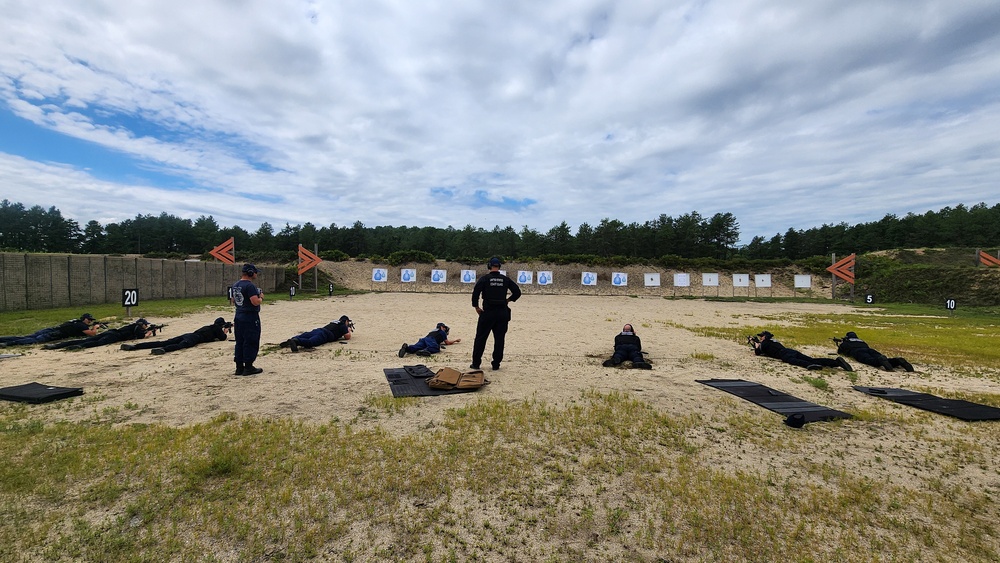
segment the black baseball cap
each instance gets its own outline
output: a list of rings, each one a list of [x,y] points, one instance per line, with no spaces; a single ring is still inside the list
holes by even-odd
[[[217,325],[221,325],[225,324],[226,321],[225,320],[223,317],[219,317],[215,319],[214,324]]]
[[[80,320],[97,320],[89,313],[83,313],[85,314],[81,315]]]
[[[243,265],[242,269],[242,273],[248,275],[252,275],[256,274],[260,271],[255,265],[247,263]]]
[[[501,267],[502,265],[502,261],[497,257],[492,257],[488,262],[488,266],[492,268],[493,267]]]
[[[757,336],[767,338],[772,338],[773,334],[768,331],[765,330],[757,334]]]
[[[855,332],[851,331],[853,332],[847,332],[845,336],[847,337],[845,338],[858,338]]]

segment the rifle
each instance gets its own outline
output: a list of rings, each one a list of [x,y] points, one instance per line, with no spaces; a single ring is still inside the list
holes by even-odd
[[[760,339],[756,336],[751,335],[746,337],[747,341],[747,343],[751,348],[756,349],[756,345],[760,343]]]
[[[151,324],[146,327],[146,331],[151,333],[152,336],[156,336],[158,332],[163,330],[168,325],[164,324],[157,325],[155,324]]]
[[[837,337],[833,337],[831,340],[835,342],[838,346],[843,342],[843,339],[841,339]]]

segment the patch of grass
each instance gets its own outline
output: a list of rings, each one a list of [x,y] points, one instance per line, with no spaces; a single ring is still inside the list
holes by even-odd
[[[67,320],[77,318],[85,312],[90,312],[96,318],[106,322],[126,322],[125,311],[120,305],[112,303],[53,309],[0,312],[0,334],[29,334],[41,328],[55,326]],[[134,318],[143,317],[154,319],[178,317],[187,314],[202,311],[232,311],[232,307],[224,296],[173,300],[143,301],[140,306],[131,308],[131,313]]]
[[[781,297],[753,296],[749,297],[745,296],[711,296],[697,297],[710,302],[720,302],[743,303],[748,302],[771,303],[796,303],[800,302],[813,303],[836,304],[844,304],[844,300],[815,297],[811,297],[807,298],[791,296],[792,297]]]
[[[382,411],[390,415],[400,413],[409,408],[420,404],[420,398],[414,397],[406,397],[396,398],[390,395],[370,394],[364,398],[364,404],[373,409]]]
[[[700,352],[694,352],[689,356],[695,359],[706,361],[711,361],[715,359],[714,355],[710,353]]]
[[[901,356],[915,364],[931,364],[961,367],[978,366],[981,372],[990,371],[980,366],[1000,366],[1000,348],[995,344],[1000,337],[1000,321],[995,317],[972,311],[954,317],[916,314],[927,311],[927,307],[891,307],[862,313],[782,315],[779,319],[783,324],[763,325],[750,325],[743,327],[690,327],[675,323],[665,323],[700,335],[728,340],[744,344],[747,336],[768,329],[786,346],[794,348],[802,346],[824,346],[836,350],[832,337],[841,337],[848,331],[854,331],[870,345],[889,357]],[[915,314],[903,314],[910,310]]]
[[[829,391],[830,387],[828,381],[822,377],[802,376],[802,380],[812,386],[820,390]]]
[[[890,357],[902,356],[913,362],[946,365],[996,365],[1000,357],[1000,349],[994,344],[1000,335],[1000,322],[993,318],[988,322],[970,322],[971,318],[911,316],[884,313],[867,315],[827,315],[805,316],[802,320],[804,326],[795,328],[795,340],[804,344],[826,344],[835,347],[830,338],[843,335],[846,331],[854,331],[873,347]]]
[[[961,424],[880,400],[852,410],[854,419],[787,429],[774,414],[726,396],[718,399],[726,409],[691,415],[663,412],[626,393],[587,391],[565,404],[485,398],[464,403],[418,431],[399,433],[387,429],[419,411],[422,399],[367,395],[354,421],[315,424],[226,413],[210,421],[181,428],[121,423],[143,406],[127,401],[123,408],[101,409],[90,396],[47,406],[2,405],[0,423],[0,560],[187,560],[500,561],[653,560],[708,561],[999,560],[1000,552],[995,523],[1000,514],[993,487],[981,485],[995,480],[998,443],[992,424]],[[906,315],[868,312],[849,316],[793,316],[795,338],[828,338],[831,326],[860,328],[863,322],[887,324],[877,335],[923,329]],[[85,409],[94,415],[83,423],[45,422],[46,409]],[[949,391],[928,387],[926,392],[1000,406],[1000,394]],[[992,335],[985,319],[966,319],[950,328],[963,333]],[[748,330],[708,329],[739,336]],[[899,436],[914,437],[901,450]],[[970,377],[981,369],[970,361]],[[390,424],[369,423],[396,417]]]
[[[997,554],[990,493],[941,482],[917,488],[875,475],[861,475],[830,460],[804,458],[792,472],[720,469],[690,437],[706,428],[701,418],[666,415],[625,394],[588,392],[564,408],[533,400],[517,402],[485,399],[447,412],[443,424],[420,433],[401,435],[334,422],[322,425],[227,414],[187,428],[107,424],[38,424],[21,408],[5,412],[0,423],[0,453],[7,462],[0,469],[0,557],[118,561],[141,559],[333,560],[519,560],[616,559],[653,560],[663,552],[684,560],[994,559]],[[788,434],[767,412],[747,410],[726,420],[719,438],[733,442],[728,455],[734,459],[801,447],[808,434]],[[962,464],[985,462],[989,448],[974,446],[983,435],[973,434],[946,442]],[[385,412],[396,404],[370,396],[365,403]],[[861,420],[887,420],[882,414],[861,412]],[[932,533],[958,527],[963,534]]]
[[[109,323],[124,323],[130,321],[125,316],[125,310],[118,304],[110,303],[50,309],[37,309],[17,311],[0,312],[0,334],[9,335],[30,334],[42,328],[56,326],[67,320],[77,318],[85,312],[90,312],[96,318]],[[232,312],[232,307],[224,296],[166,300],[144,300],[139,307],[131,308],[132,318],[144,317],[152,319],[171,318],[204,311]],[[327,298],[327,291],[319,293],[304,292],[296,295],[295,300]],[[333,295],[341,295],[359,293],[345,290],[336,290]],[[273,301],[266,301],[265,305]]]

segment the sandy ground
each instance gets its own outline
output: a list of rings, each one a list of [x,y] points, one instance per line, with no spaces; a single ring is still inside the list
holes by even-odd
[[[62,402],[30,407],[56,419],[82,420],[118,408],[115,419],[123,422],[156,423],[178,426],[208,420],[225,412],[268,417],[289,417],[310,421],[351,420],[366,409],[366,398],[391,394],[382,369],[422,363],[434,369],[445,366],[468,369],[476,318],[468,294],[375,293],[290,302],[286,297],[269,299],[262,311],[262,352],[256,364],[266,371],[254,377],[233,377],[232,342],[217,342],[160,356],[108,346],[73,352],[35,348],[22,350],[25,356],[0,360],[0,387],[31,382],[84,388],[86,394],[69,408]],[[852,391],[845,372],[826,370],[833,391],[821,391],[796,379],[807,371],[753,355],[744,344],[696,335],[682,327],[755,325],[802,313],[844,312],[842,305],[737,303],[615,296],[527,295],[512,306],[513,318],[501,371],[489,371],[490,340],[484,362],[491,384],[474,393],[426,398],[402,415],[380,421],[404,431],[440,420],[444,410],[486,397],[515,401],[534,398],[557,404],[573,400],[587,390],[628,392],[665,412],[681,415],[723,408],[728,396],[694,381],[713,377],[750,379],[843,411],[880,401]],[[953,390],[1000,393],[1000,385],[983,378],[952,379],[946,374],[884,372],[856,364],[859,385],[891,386],[944,385]],[[321,326],[343,314],[350,315],[357,327],[353,340],[292,353],[276,344],[305,330]],[[604,368],[600,362],[612,353],[612,340],[626,321],[634,324],[655,369],[647,370]],[[463,339],[434,357],[396,357],[401,342],[413,343],[441,321],[452,326],[451,337]],[[177,319],[150,319],[170,324],[161,337],[175,336],[209,323],[220,314],[232,319],[229,311],[207,311]],[[808,353],[824,356],[833,349],[801,348]]]
[[[802,459],[862,475],[877,474],[895,483],[921,489],[934,481],[1000,495],[1000,436],[989,429],[997,423],[967,423],[854,392],[849,374],[837,369],[812,372],[754,355],[745,344],[697,335],[683,327],[775,325],[803,314],[846,312],[847,305],[787,303],[739,303],[618,296],[526,295],[512,306],[513,318],[502,370],[485,372],[492,383],[475,392],[423,398],[399,411],[385,414],[379,401],[394,401],[382,369],[417,364],[465,369],[469,366],[476,316],[468,294],[372,293],[290,302],[287,297],[267,300],[262,312],[262,354],[256,363],[266,371],[250,378],[233,376],[232,342],[218,342],[160,356],[111,346],[75,352],[29,349],[22,356],[0,360],[0,387],[31,382],[85,388],[84,396],[37,406],[0,402],[0,411],[23,408],[46,420],[103,420],[118,423],[151,423],[180,426],[203,422],[227,412],[242,416],[283,417],[318,423],[338,420],[401,435],[440,425],[449,409],[460,408],[485,398],[507,401],[535,400],[559,407],[567,405],[589,391],[628,393],[667,415],[701,421],[686,438],[701,446],[706,463],[730,470],[800,478]],[[838,424],[814,423],[796,431],[782,425],[783,417],[695,381],[713,378],[739,378],[755,381],[813,402],[852,413],[866,412],[868,417]],[[1000,394],[1000,377],[996,372],[971,374],[917,364],[917,373],[886,372],[855,363],[857,385]],[[358,327],[352,340],[294,353],[277,344],[305,330],[321,326],[345,313]],[[612,353],[612,340],[626,321],[635,325],[654,369],[604,368],[600,363]],[[432,358],[396,356],[402,342],[414,343],[438,322],[449,323],[452,337],[463,339]],[[792,445],[779,451],[741,439],[741,433],[722,430],[733,425],[751,424]],[[967,440],[971,430],[979,462],[953,464],[943,473],[940,464],[953,457],[942,444]],[[178,335],[212,322],[221,311],[208,311],[170,320],[165,336]],[[820,390],[800,378],[818,374],[829,382],[829,390]],[[833,348],[801,347],[802,351],[821,357]],[[876,345],[878,335],[862,335]]]
[[[186,426],[231,412],[239,416],[283,417],[321,424],[333,420],[365,427],[380,427],[397,436],[440,425],[449,411],[486,398],[514,402],[534,399],[557,407],[568,405],[589,391],[628,393],[668,416],[697,421],[684,438],[698,447],[704,465],[727,471],[766,475],[777,482],[819,480],[808,468],[821,467],[848,475],[863,475],[918,491],[976,491],[994,497],[1000,494],[1000,438],[994,422],[967,423],[854,392],[849,374],[837,369],[811,372],[752,354],[742,342],[699,336],[684,327],[737,327],[787,325],[777,336],[794,336],[794,320],[803,314],[850,312],[848,305],[796,303],[715,302],[647,296],[529,294],[512,305],[513,318],[502,370],[485,372],[492,383],[475,392],[410,400],[404,409],[388,412],[384,404],[393,400],[382,369],[422,363],[432,367],[468,368],[476,319],[469,294],[398,292],[291,301],[285,296],[268,296],[262,311],[262,374],[250,377],[233,376],[232,342],[218,342],[160,356],[111,346],[75,352],[23,349],[24,356],[0,360],[0,387],[31,382],[85,388],[84,396],[37,406],[0,402],[0,413],[22,408],[42,420],[94,420]],[[796,431],[781,424],[784,417],[695,381],[712,378],[740,378],[755,381],[819,404],[865,416],[840,423],[814,423]],[[994,370],[955,371],[916,363],[917,373],[886,372],[854,363],[858,385],[940,389],[949,391],[1000,394],[1000,375]],[[294,353],[277,345],[283,340],[342,316],[347,313],[358,327],[352,340]],[[627,321],[635,326],[653,365],[653,370],[606,368],[600,364],[611,354],[613,338]],[[397,356],[401,342],[414,343],[439,322],[450,324],[452,338],[463,338],[435,357]],[[169,323],[165,338],[191,331],[232,311],[209,310],[177,319],[149,319]],[[494,509],[470,502],[471,520],[496,521]],[[820,390],[800,378],[820,374],[829,382],[829,390]],[[628,496],[627,483],[616,483],[603,494]],[[833,351],[832,347],[800,347],[802,351],[819,357]],[[768,439],[744,439],[747,425]],[[877,347],[878,334],[861,334]],[[366,537],[359,530],[355,545],[366,545]],[[922,523],[924,514],[911,514],[904,517]]]

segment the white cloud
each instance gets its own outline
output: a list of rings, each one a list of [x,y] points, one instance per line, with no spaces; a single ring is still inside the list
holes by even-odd
[[[745,238],[828,223],[870,221],[886,215],[996,199],[998,103],[1000,9],[995,2],[930,0],[896,3],[751,1],[681,2],[374,2],[282,1],[230,2],[70,1],[37,3],[7,0],[0,28],[0,99],[13,113],[48,129],[134,157],[152,170],[177,176],[191,191],[100,181],[102,162],[87,163],[94,172],[7,155],[0,160],[0,196],[30,204],[57,205],[66,215],[82,219],[166,212],[188,217],[204,214],[252,230],[261,223],[436,225],[526,225],[544,231],[566,219],[573,226],[611,216],[628,222],[686,213],[734,212]]]

